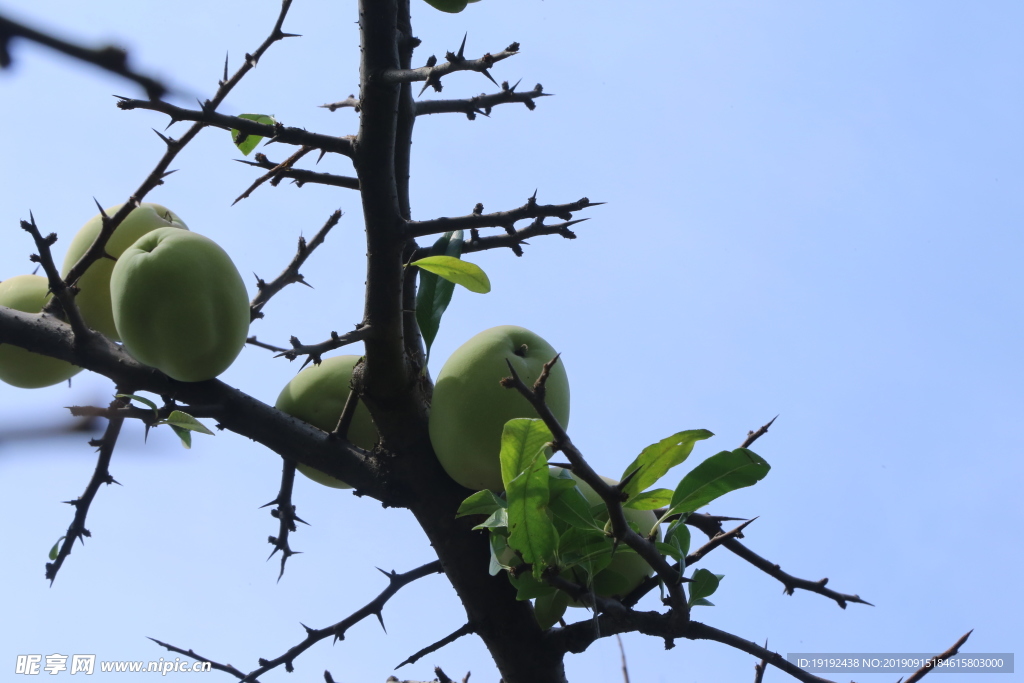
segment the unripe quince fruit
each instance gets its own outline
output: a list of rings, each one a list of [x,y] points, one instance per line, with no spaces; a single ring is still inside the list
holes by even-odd
[[[277,399],[275,407],[324,431],[331,432],[335,429],[351,389],[350,385],[353,369],[361,356],[344,355],[325,359],[318,365],[311,365],[299,372],[283,389]],[[365,405],[360,401],[357,406],[347,433],[348,441],[365,450],[372,450],[380,439]],[[323,485],[335,488],[352,488],[343,481],[312,468],[299,464],[297,469],[311,479]]]
[[[427,3],[439,10],[450,13],[459,13],[464,9],[468,3],[476,2],[480,0],[426,0]]]
[[[82,368],[61,360],[32,352],[10,344],[0,344],[0,380],[19,388],[41,388],[59,383],[80,372]],[[39,313],[49,298],[48,282],[46,278],[38,275],[19,275],[0,282],[0,305],[28,313]]]
[[[229,367],[245,344],[250,318],[248,298],[243,280],[226,252],[212,240],[196,233],[176,228],[159,228],[144,235],[122,253],[111,274],[110,289],[114,322],[126,349],[138,360],[159,369],[174,379],[190,382],[212,379]]]
[[[438,376],[433,395],[429,426],[430,439],[438,459],[445,470],[457,483],[474,490],[489,489],[496,492],[503,491],[500,462],[501,435],[506,421],[517,418],[537,418],[536,411],[517,390],[501,386],[500,379],[511,375],[505,360],[509,360],[522,380],[529,386],[539,377],[544,365],[556,355],[555,350],[543,339],[529,330],[515,326],[499,326],[481,332],[460,346],[446,362]],[[563,365],[560,359],[552,368],[546,384],[546,402],[561,425],[566,428],[569,418],[569,385]]]
[[[76,284],[80,290],[75,300],[84,320],[89,326],[116,341],[120,341],[111,311],[110,278],[115,262],[104,257],[92,263]],[[188,228],[178,216],[162,205],[147,202],[134,209],[112,234],[106,245],[105,252],[116,259],[141,236],[158,228],[173,227],[187,230]],[[85,253],[102,230],[102,216],[98,213],[82,227],[72,240],[65,257],[61,273],[63,278]],[[123,205],[117,205],[104,210],[108,216],[113,216]]]
[[[653,571],[649,564],[635,552],[625,551],[625,546],[621,545],[615,551],[610,564],[593,578],[594,592],[601,597],[623,597],[639,586]],[[657,515],[651,510],[639,510],[625,507],[623,511],[628,523],[636,525],[639,535],[646,536],[657,524]],[[603,499],[587,484],[573,474],[578,487],[592,507],[603,503]],[[602,512],[595,515],[598,521],[608,521],[608,513],[606,507]],[[619,481],[606,477],[601,478],[609,485],[617,485]],[[572,606],[584,606],[570,600],[568,604]],[[660,540],[660,528],[656,535]]]

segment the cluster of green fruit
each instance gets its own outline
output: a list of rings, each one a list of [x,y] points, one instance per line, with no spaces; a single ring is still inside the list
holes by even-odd
[[[113,258],[94,261],[77,282],[76,303],[87,326],[121,343],[135,358],[180,381],[203,381],[217,376],[233,362],[245,344],[250,318],[248,296],[242,279],[227,253],[211,239],[190,231],[178,216],[159,204],[143,203],[132,211],[109,238],[105,251]],[[6,344],[0,346],[0,380],[22,388],[44,387],[64,381],[82,369],[69,363]],[[20,275],[0,282],[0,304],[23,312],[39,314],[51,296],[46,278],[36,275]],[[61,273],[65,277],[96,239],[102,228],[101,214],[87,222],[71,241]],[[120,209],[118,205],[106,211],[110,216]]]
[[[510,375],[509,363],[528,386],[538,379],[545,364],[557,354],[550,344],[530,330],[514,326],[499,326],[480,333],[461,345],[444,364],[434,388],[429,424],[430,441],[441,465],[452,479],[469,489],[499,494],[504,490],[500,457],[503,429],[510,420],[537,417],[535,410],[519,392],[503,387],[499,380]],[[335,430],[349,393],[352,373],[359,356],[338,356],[302,370],[279,394],[276,407],[325,431]],[[639,555],[622,546],[593,576],[594,593],[603,597],[622,596],[632,591],[653,571]],[[566,426],[569,418],[569,384],[563,365],[559,362],[552,366],[546,384],[546,402],[561,425]],[[371,450],[379,438],[366,407],[359,403],[349,427],[348,439],[361,448]],[[625,509],[627,521],[645,536],[657,527],[657,516],[650,510]],[[588,506],[595,507],[595,519],[607,521],[607,510],[597,493],[580,480],[575,481]],[[335,488],[349,488],[343,481],[302,465],[297,469],[316,482]],[[514,552],[505,545],[503,565],[519,564]],[[562,611],[567,605],[580,606],[561,593]],[[547,603],[540,601],[537,608],[542,613]]]

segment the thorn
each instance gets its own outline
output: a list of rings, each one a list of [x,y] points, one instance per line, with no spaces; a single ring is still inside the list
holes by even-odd
[[[481,73],[496,86],[498,85],[496,81],[494,79],[490,74],[487,69],[484,69]]]
[[[223,75],[223,79],[221,85],[227,82],[229,77],[228,74],[228,66],[229,52],[226,51],[225,58]]]
[[[327,150],[322,148],[316,162],[317,166],[322,159],[323,159],[327,152]]]
[[[464,59],[464,49],[466,41],[468,35],[468,31],[464,36],[463,40],[461,44],[458,52],[456,56],[460,61]]]
[[[385,633],[387,633],[386,629],[382,615],[382,612],[379,611],[374,614],[376,615],[381,626]]]
[[[513,85],[509,87],[507,85],[507,81],[503,84],[507,87],[503,88],[506,89],[511,92],[514,92],[518,86],[521,82],[521,79],[518,81]]]

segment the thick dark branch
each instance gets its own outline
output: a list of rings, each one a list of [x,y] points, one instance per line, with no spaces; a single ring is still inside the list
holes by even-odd
[[[75,284],[95,260],[106,257],[105,246],[110,237],[119,225],[153,188],[163,183],[163,178],[174,171],[168,171],[170,164],[177,155],[207,124],[197,121],[180,139],[173,139],[157,133],[166,146],[165,153],[155,167],[137,189],[113,216],[109,217],[101,210],[103,224],[99,234],[93,243],[63,279],[69,284]],[[204,110],[212,114],[247,72],[253,68],[258,60],[273,43],[292,35],[282,32],[281,27],[293,0],[283,0],[280,12],[273,29],[253,55],[246,55],[246,60],[230,79],[222,80],[213,98],[203,103]],[[54,313],[55,299],[45,310]],[[144,105],[145,101],[135,100]]]
[[[383,572],[389,579],[389,586],[370,602],[344,619],[331,626],[321,629],[306,628],[306,638],[279,657],[269,660],[260,659],[260,667],[240,678],[243,683],[255,681],[257,677],[283,664],[288,672],[294,671],[294,659],[318,642],[332,636],[338,640],[343,640],[346,632],[353,625],[372,615],[378,617],[383,627],[382,611],[388,600],[404,586],[420,578],[443,571],[439,559],[402,574]]]
[[[432,653],[453,642],[461,637],[475,632],[474,628],[471,624],[467,623],[452,633],[413,654],[399,665],[395,667],[396,670],[408,664],[412,664],[428,654]]]
[[[735,538],[726,538],[721,544],[732,552],[784,584],[784,592],[791,596],[797,588],[820,594],[835,601],[841,608],[846,609],[847,603],[872,604],[856,595],[843,594],[826,588],[827,578],[815,581],[795,577],[781,570],[780,566],[771,562],[752,551]],[[694,513],[688,517],[686,523],[697,528],[712,538],[723,532],[720,522],[710,519],[706,516]]]
[[[299,270],[309,256],[325,239],[328,233],[340,220],[342,212],[337,209],[329,218],[308,244],[300,235],[296,254],[285,269],[279,276],[269,283],[257,277],[257,286],[258,292],[250,304],[250,314],[251,320],[263,317],[262,309],[271,298],[289,284],[300,283],[309,286],[305,281]]]
[[[279,169],[276,175],[282,178],[289,178],[294,180],[296,185],[300,187],[304,184],[309,183],[340,187],[357,190],[359,189],[359,183],[357,178],[307,170],[290,168],[280,169],[281,164],[271,161],[264,154],[256,153],[255,161],[243,160],[235,160],[241,163],[269,170]]]
[[[532,111],[536,106],[534,100],[540,97],[550,96],[549,92],[544,94],[542,86],[538,84],[531,90],[516,93],[515,86],[509,86],[507,82],[503,82],[501,92],[492,94],[482,94],[471,98],[454,100],[421,100],[416,102],[415,113],[418,116],[443,113],[463,113],[471,120],[475,119],[476,114],[489,116],[493,107],[503,104],[512,103],[522,103]]]
[[[372,331],[369,325],[360,324],[352,331],[342,335],[332,331],[330,339],[311,345],[303,345],[295,335],[290,338],[292,348],[276,355],[292,360],[304,355],[308,356],[303,365],[312,360],[315,364],[319,364],[323,353],[360,341],[364,341],[371,336]]]
[[[279,550],[282,554],[278,582],[283,575],[288,558],[297,553],[290,548],[288,541],[290,533],[297,531],[296,522],[307,523],[296,515],[296,508],[292,501],[292,497],[296,467],[295,461],[285,458],[283,462],[281,484],[278,494],[275,499],[261,507],[277,506],[271,511],[271,515],[279,520],[279,531],[277,537],[270,537],[268,540],[274,547],[268,560]]]
[[[308,147],[352,157],[352,139],[348,137],[338,137],[315,133],[297,127],[287,127],[281,124],[264,124],[238,117],[217,113],[207,101],[201,110],[190,110],[161,101],[155,102],[125,98],[121,98],[117,105],[122,110],[145,109],[163,113],[171,117],[172,122],[183,121],[193,121],[208,126],[229,130],[236,129],[245,134],[265,137],[270,142],[277,142]]]
[[[45,46],[78,60],[91,64],[136,83],[144,89],[148,98],[158,100],[169,91],[166,85],[155,79],[132,70],[128,65],[128,53],[121,48],[109,45],[96,49],[87,48],[65,41],[54,36],[19,23],[0,15],[0,68],[7,68],[11,63],[8,48],[9,41],[16,36]]]
[[[80,540],[84,543],[84,538],[91,535],[84,525],[91,504],[101,485],[117,483],[109,473],[109,465],[123,422],[123,418],[113,417],[109,421],[102,439],[90,443],[98,448],[99,453],[96,466],[84,493],[77,499],[67,502],[75,508],[75,514],[56,556],[53,561],[47,563],[45,576],[52,584],[65,559],[71,552],[76,540]],[[116,399],[109,405],[112,409],[122,405],[121,399]]]
[[[495,82],[487,70],[495,63],[515,55],[519,50],[519,43],[513,43],[497,54],[488,53],[475,60],[468,60],[464,58],[465,37],[457,54],[449,52],[446,55],[447,62],[440,64],[436,64],[436,60],[433,56],[428,61],[426,66],[415,69],[392,69],[385,71],[382,75],[382,82],[391,84],[408,83],[425,81],[423,88],[432,87],[437,91],[442,91],[441,78],[449,74],[459,71],[474,71],[484,74],[490,81]]]
[[[494,227],[502,227],[508,232],[513,231],[515,223],[521,220],[551,217],[556,217],[564,221],[571,221],[573,212],[602,204],[592,202],[585,197],[575,202],[561,205],[538,205],[535,194],[522,206],[512,210],[486,214],[476,211],[469,215],[457,217],[444,217],[423,221],[407,221],[405,227],[405,237],[412,238],[444,233],[449,231],[462,230],[466,231]],[[532,234],[546,234],[539,232]]]
[[[147,391],[176,400],[185,405],[205,406],[222,427],[261,443],[279,454],[352,484],[360,492],[393,506],[405,506],[409,503],[397,489],[385,486],[379,479],[370,454],[311,425],[281,412],[236,389],[216,380],[201,382],[181,382],[173,380],[157,370],[139,363],[120,347],[101,335],[93,335],[87,339],[75,339],[68,325],[46,315],[25,313],[0,306],[0,343],[7,343],[70,362],[113,379],[127,393]]]

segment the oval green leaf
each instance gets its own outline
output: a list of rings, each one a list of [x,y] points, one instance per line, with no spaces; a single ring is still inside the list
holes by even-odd
[[[433,255],[415,261],[410,264],[437,275],[442,278],[460,285],[476,293],[488,293],[491,288],[489,279],[484,271],[477,265],[451,256],[443,255]]]
[[[744,448],[740,448],[732,451],[723,451],[708,458],[685,476],[674,492],[671,504],[671,513],[682,513],[696,510],[713,500],[731,491],[750,486],[764,478],[770,469],[770,465],[754,452]]]

